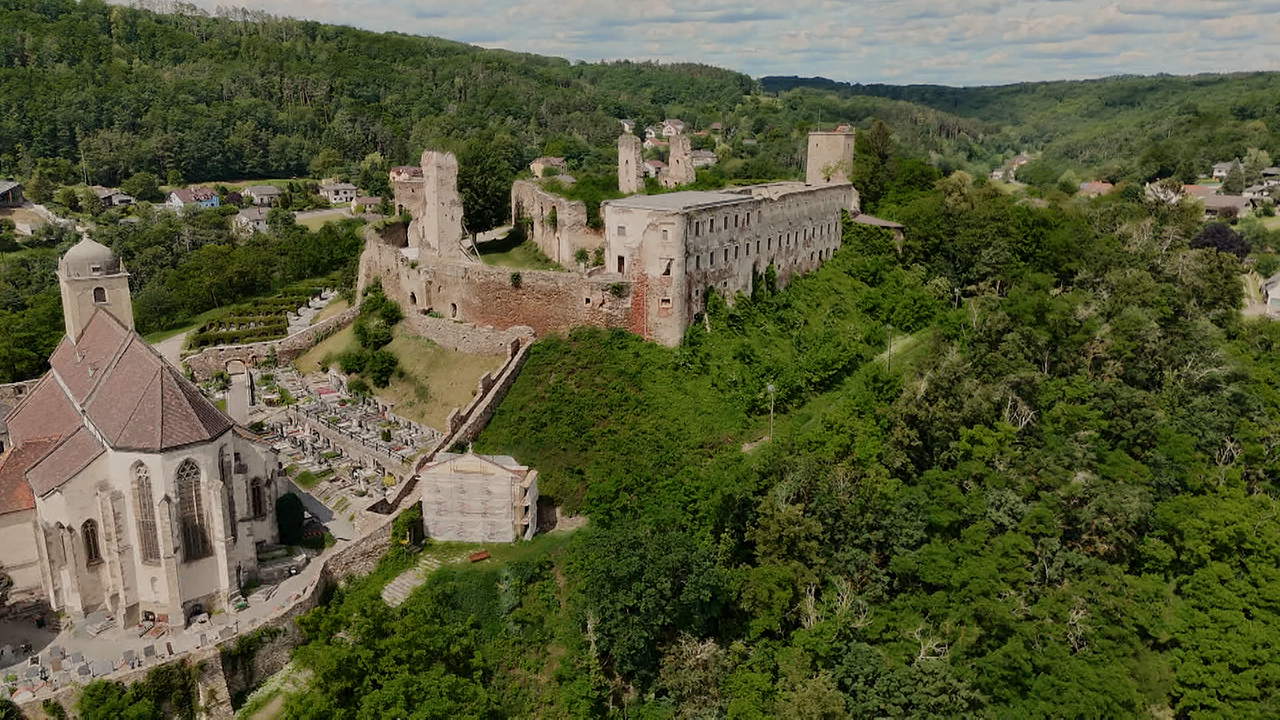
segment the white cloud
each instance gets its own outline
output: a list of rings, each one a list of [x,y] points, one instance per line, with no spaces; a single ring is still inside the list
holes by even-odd
[[[891,4],[866,0],[647,0],[473,0],[463,3],[441,0],[349,0],[239,0],[250,7],[276,14],[378,30],[438,36],[485,46],[560,55],[573,59],[646,58],[710,62],[758,76],[770,74],[818,75],[855,82],[928,82],[952,84],[989,84],[1121,73],[1186,73],[1276,68],[1280,57],[1269,41],[1280,33],[1280,0],[897,0]],[[198,0],[211,10],[218,0]]]

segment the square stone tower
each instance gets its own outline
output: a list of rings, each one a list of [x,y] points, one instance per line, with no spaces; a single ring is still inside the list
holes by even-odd
[[[408,230],[408,244],[417,248],[419,259],[424,262],[434,259],[451,260],[465,260],[466,256],[461,244],[463,236],[462,220],[463,210],[457,187],[458,169],[457,160],[451,152],[425,151],[421,158],[421,181],[406,182],[403,189],[396,184],[396,204],[409,211],[412,217]]]
[[[618,139],[618,181],[619,191],[626,194],[633,194],[640,191],[643,185],[642,176],[642,163],[641,142],[638,137],[630,133],[623,133]]]
[[[849,181],[854,157],[855,132],[832,131],[834,132],[811,132],[808,136],[805,183],[811,185],[816,185]]]

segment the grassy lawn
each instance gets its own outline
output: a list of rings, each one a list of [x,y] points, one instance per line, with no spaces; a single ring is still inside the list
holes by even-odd
[[[1276,216],[1274,217],[1263,217],[1259,218],[1266,229],[1271,230],[1280,229],[1280,216]]]
[[[313,232],[320,229],[325,223],[340,221],[346,217],[347,206],[342,206],[323,212],[323,213],[297,219],[298,224],[305,227]]]
[[[411,334],[401,326],[396,328],[393,340],[386,348],[398,357],[400,370],[387,387],[375,389],[376,397],[395,404],[394,410],[397,415],[438,429],[443,429],[449,412],[470,402],[481,374],[495,371],[503,361],[503,357],[465,354],[444,349],[423,338]],[[326,356],[336,356],[358,346],[353,329],[348,327],[326,339],[296,360],[294,365],[303,373],[317,372]]]
[[[351,327],[347,327],[322,341],[295,360],[294,365],[301,373],[305,374],[319,371],[321,362],[326,356],[335,356],[357,347],[354,331]]]
[[[173,328],[153,332],[143,336],[144,340],[150,344],[159,342],[179,334],[193,330],[206,322],[213,320],[225,314],[230,310],[230,306],[224,306],[207,311],[196,316],[189,323]]]
[[[313,318],[311,324],[313,325],[329,318],[335,316],[348,309],[349,305],[348,301],[342,298],[338,298],[333,300],[319,313]]]
[[[521,241],[520,235],[509,235],[505,239],[486,241],[478,245],[481,260],[487,264],[516,269],[541,270],[565,270],[561,266],[550,259],[532,241]]]
[[[440,559],[443,567],[453,564],[462,565],[470,565],[467,555],[481,549],[489,551],[490,558],[477,562],[476,567],[483,568],[497,564],[502,564],[547,553],[564,547],[572,537],[570,532],[553,532],[536,535],[532,540],[513,543],[481,543],[430,541],[417,556],[419,560],[433,556]]]

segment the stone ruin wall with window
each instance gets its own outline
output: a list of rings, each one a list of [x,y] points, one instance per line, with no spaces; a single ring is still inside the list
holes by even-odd
[[[513,183],[511,194],[511,218],[516,225],[524,227],[529,240],[535,243],[546,256],[563,267],[572,268],[576,266],[575,254],[580,248],[589,252],[604,245],[603,233],[589,228],[585,202],[569,200],[543,190],[536,181],[518,180]]]

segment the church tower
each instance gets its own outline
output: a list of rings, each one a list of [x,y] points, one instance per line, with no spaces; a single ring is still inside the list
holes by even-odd
[[[73,342],[77,340],[97,307],[112,314],[128,329],[133,330],[134,324],[127,273],[119,259],[106,247],[90,239],[87,234],[59,260],[57,274],[59,281],[66,333]]]

